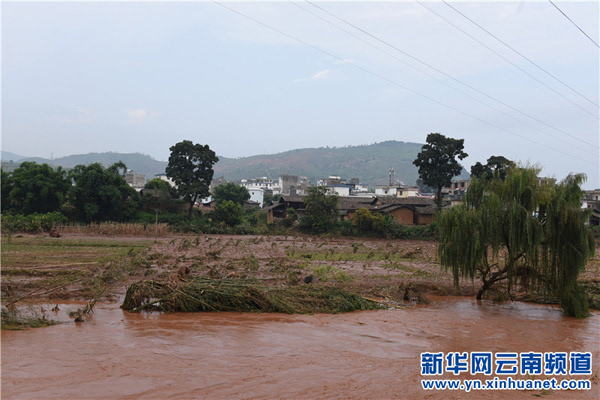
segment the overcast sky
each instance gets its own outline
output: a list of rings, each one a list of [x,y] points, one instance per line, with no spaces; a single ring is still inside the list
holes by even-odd
[[[599,2],[554,2],[560,11],[547,1],[501,2],[349,2],[286,2],[82,3],[10,3],[2,3],[2,149],[27,156],[56,157],[89,152],[140,152],[167,161],[170,146],[184,139],[208,145],[222,157],[241,157],[309,147],[360,145],[390,140],[424,143],[428,133],[439,132],[449,137],[465,139],[466,168],[495,154],[545,167],[543,174],[561,179],[570,172],[585,172],[588,176],[587,188],[599,188]]]

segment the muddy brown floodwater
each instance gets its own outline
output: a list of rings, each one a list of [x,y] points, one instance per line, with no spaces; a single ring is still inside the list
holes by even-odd
[[[530,398],[542,394],[544,398],[600,398],[598,371],[600,363],[600,314],[581,320],[563,317],[556,308],[520,303],[492,304],[464,298],[436,298],[432,305],[404,310],[385,310],[333,315],[303,315],[212,313],[169,314],[124,312],[113,304],[97,305],[95,314],[85,323],[73,323],[25,331],[2,331],[2,399],[208,398],[213,399],[279,398],[355,398],[359,399],[424,398]],[[426,391],[421,388],[420,353],[450,351],[573,352],[593,352],[591,390],[543,393],[539,391]]]

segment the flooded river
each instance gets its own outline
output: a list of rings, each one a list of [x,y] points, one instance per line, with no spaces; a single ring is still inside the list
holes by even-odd
[[[600,365],[600,316],[597,311],[591,318],[580,320],[564,317],[556,308],[520,303],[492,304],[461,298],[436,298],[432,305],[413,309],[360,312],[338,315],[303,315],[212,313],[180,314],[132,314],[121,310],[114,304],[98,304],[94,315],[85,323],[73,323],[25,331],[2,331],[2,399],[208,398],[213,399],[279,398],[355,398],[359,399],[424,398],[531,398],[541,391],[424,391],[421,386],[420,353],[425,352],[503,351],[518,352],[591,352],[593,356],[591,390],[544,393],[543,398],[600,398],[598,372]]]

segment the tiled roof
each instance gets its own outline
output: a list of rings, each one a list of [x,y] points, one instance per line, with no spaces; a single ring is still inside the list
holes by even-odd
[[[433,200],[429,198],[423,197],[407,197],[403,198],[391,197],[379,197],[381,202],[386,205],[390,204],[399,205],[407,205],[426,206],[435,204]]]
[[[340,197],[339,209],[351,210],[356,209],[365,208],[369,209],[374,207],[374,204],[377,198],[358,198]]]
[[[280,202],[303,202],[305,196],[295,195],[294,196],[290,195],[282,195],[281,198]]]

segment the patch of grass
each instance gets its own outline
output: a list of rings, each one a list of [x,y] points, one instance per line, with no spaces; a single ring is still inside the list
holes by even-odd
[[[11,245],[2,245],[2,260],[3,274],[10,268],[33,268],[42,266],[46,267],[67,268],[73,268],[73,266],[96,263],[101,264],[111,259],[118,258],[140,251],[152,245],[152,241],[120,241],[72,240],[67,240],[48,238],[13,238]]]
[[[57,229],[60,234],[68,233],[89,234],[114,235],[143,236],[164,236],[169,234],[171,230],[168,224],[164,223],[154,224],[136,223],[101,222],[103,223],[94,223],[87,225],[61,225],[57,226]]]
[[[383,251],[375,249],[370,249],[363,246],[352,246],[352,249],[347,249],[331,248],[326,250],[314,251],[308,250],[288,249],[284,252],[289,259],[309,259],[317,261],[404,261],[409,260],[402,254],[396,253],[392,253],[388,251]]]
[[[319,280],[323,282],[327,282],[332,279],[336,281],[341,283],[350,282],[354,280],[352,276],[346,272],[342,270],[332,266],[328,265],[320,265],[322,266],[312,268],[313,273]]]
[[[252,254],[252,255],[245,257],[242,261],[242,265],[249,269],[251,271],[258,271],[260,266],[258,259]]]
[[[190,239],[186,237],[182,239],[181,240],[177,246],[177,250],[182,251],[188,249],[192,246],[192,243]]]
[[[393,278],[389,275],[373,274],[372,275],[368,275],[367,274],[366,279],[375,280],[382,280],[389,281]]]
[[[389,264],[384,264],[383,267],[389,269],[398,269],[409,273],[413,276],[424,277],[429,277],[434,275],[424,270],[417,268],[411,267],[407,265],[399,263],[387,263]]]

